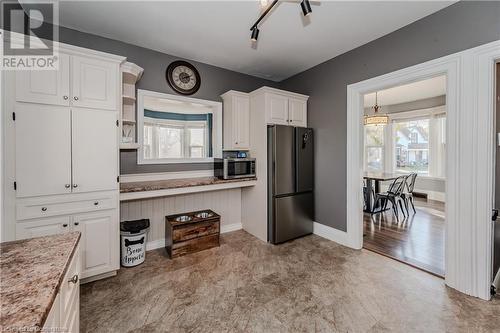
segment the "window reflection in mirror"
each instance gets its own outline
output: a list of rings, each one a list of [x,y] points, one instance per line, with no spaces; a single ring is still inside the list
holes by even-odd
[[[167,98],[169,95],[150,92],[152,96],[147,94],[148,92],[142,91],[139,111],[142,128],[142,145],[138,154],[142,154],[139,162],[146,163],[169,163],[199,161],[207,161],[214,156],[214,140],[217,140],[219,129],[217,125],[218,115],[218,103],[208,101],[208,104],[193,102],[193,99],[183,97]]]

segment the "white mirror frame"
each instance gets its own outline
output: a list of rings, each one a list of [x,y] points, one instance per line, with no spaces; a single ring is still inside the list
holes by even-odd
[[[214,158],[222,158],[222,103],[220,102],[199,99],[145,90],[138,89],[137,112],[137,132],[139,148],[137,154],[137,164],[167,164],[190,163],[206,163],[213,162]],[[212,148],[213,156],[206,158],[181,158],[159,159],[152,160],[144,159],[143,143],[144,133],[143,135],[144,123],[144,97],[148,96],[156,98],[162,98],[184,102],[201,104],[213,108],[213,126],[212,131],[213,135]]]

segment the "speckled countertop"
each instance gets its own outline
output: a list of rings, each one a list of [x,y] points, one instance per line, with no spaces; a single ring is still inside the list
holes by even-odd
[[[8,331],[12,332],[23,331],[39,331],[43,325],[51,308],[57,293],[80,238],[79,231],[63,234],[2,243],[0,245],[0,331]]]
[[[161,190],[168,189],[190,187],[196,186],[211,185],[235,182],[252,181],[258,179],[254,177],[252,178],[243,178],[226,180],[215,177],[199,177],[193,178],[176,179],[156,181],[137,182],[121,183],[120,186],[120,193],[126,193]]]

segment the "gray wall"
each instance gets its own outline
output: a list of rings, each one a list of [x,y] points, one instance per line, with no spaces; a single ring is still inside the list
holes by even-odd
[[[316,221],[323,224],[345,231],[346,227],[346,92],[347,85],[453,53],[489,42],[500,39],[500,2],[459,2],[392,33],[321,64],[282,82],[282,88],[310,95],[308,103],[308,126],[315,128],[316,156]]]
[[[61,42],[127,57],[127,60],[144,68],[144,73],[136,88],[174,94],[176,94],[168,85],[165,79],[165,70],[170,63],[181,58],[114,40],[61,27],[59,38]],[[236,90],[244,92],[249,92],[264,85],[277,87],[278,83],[262,79],[194,61],[188,60],[199,70],[201,78],[201,86],[198,92],[190,97],[217,101],[221,101],[220,95],[229,90]],[[202,163],[180,164],[137,165],[137,151],[122,151],[120,155],[121,174],[196,170],[212,169],[212,164]]]

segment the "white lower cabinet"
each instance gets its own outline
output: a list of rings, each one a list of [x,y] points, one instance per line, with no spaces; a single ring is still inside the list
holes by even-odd
[[[81,232],[82,274],[82,278],[85,278],[102,274],[119,269],[119,235],[118,214],[116,210],[82,214],[73,216],[73,230]]]
[[[46,236],[58,234],[63,233],[69,231],[70,227],[71,216],[58,216],[54,217],[41,219],[21,223],[17,223],[16,228],[16,239],[23,239]]]
[[[62,281],[51,309],[43,326],[42,332],[61,332],[78,333],[79,329],[80,287],[79,283],[80,275],[80,251],[81,247],[79,245],[74,253],[73,258]]]
[[[58,234],[73,231],[81,232],[80,247],[80,278],[83,279],[119,270],[119,220],[118,195],[112,192],[103,192],[99,194],[78,194],[77,197],[58,196],[43,198],[32,198],[20,200],[17,208],[16,239],[23,239]]]

